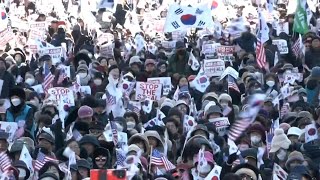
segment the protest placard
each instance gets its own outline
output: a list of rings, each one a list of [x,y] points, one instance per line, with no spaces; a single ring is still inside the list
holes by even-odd
[[[39,49],[38,52],[40,56],[46,55],[50,55],[52,59],[52,62],[55,66],[56,64],[61,62],[61,58],[65,56],[63,56],[63,51],[62,47],[44,47],[46,48]]]
[[[277,27],[276,32],[278,37],[280,33],[283,32],[287,34],[289,34],[289,26],[288,22],[279,22],[277,25]]]
[[[275,39],[277,40],[272,40],[272,44],[274,45],[278,45],[277,46],[279,50],[280,54],[288,54],[289,50],[287,43],[287,41],[282,39]]]
[[[127,145],[127,135],[126,133],[117,131],[118,135],[118,142],[120,147],[123,147]],[[109,129],[105,131],[104,130],[103,134],[107,142],[112,142],[113,140],[113,136],[112,131],[113,130]]]
[[[8,28],[0,32],[0,47],[5,47],[7,43],[13,39],[14,39],[15,35],[14,34],[11,30],[11,29]]]
[[[202,54],[207,55],[214,55],[215,52],[216,54],[216,49],[219,45],[220,47],[220,43],[216,43],[212,44],[203,44],[202,47]]]
[[[136,94],[135,99],[140,101],[145,99],[148,98],[152,100],[160,100],[161,96],[162,86],[162,84],[156,84],[145,82],[137,82],[136,87]]]
[[[174,49],[176,45],[176,41],[162,41],[161,44],[163,48],[168,49]]]
[[[44,32],[46,32],[47,29],[46,22],[31,22],[30,21],[29,26],[30,29],[34,29]]]
[[[177,41],[183,41],[186,33],[186,31],[175,31],[173,32],[172,33],[172,40]]]
[[[42,84],[40,84],[30,87],[36,91],[34,92],[40,93],[38,94],[44,93],[43,87]]]
[[[15,133],[18,128],[18,123],[16,122],[8,122],[0,121],[0,130],[4,131],[9,134],[9,136],[8,140],[11,142],[13,140]]]
[[[114,35],[110,33],[102,33],[98,36],[97,40],[98,38],[98,43],[96,44],[101,44],[106,42],[110,43],[114,41]]]
[[[216,49],[218,57],[220,58],[218,59],[221,59],[225,61],[229,61],[234,59],[233,52],[234,54],[235,48],[234,46],[218,46]]]
[[[162,19],[158,20],[154,20],[153,30],[156,32],[161,33],[163,32],[165,23],[165,19]]]
[[[75,105],[74,96],[73,92],[70,89],[62,87],[56,87],[54,88],[50,88],[48,91],[49,97],[47,98],[53,101],[56,102],[57,105],[63,97],[63,103],[69,105],[69,106],[73,106]]]
[[[28,41],[33,40],[44,40],[44,32],[37,29],[31,29],[29,33],[29,36]]]
[[[106,57],[108,58],[113,57],[113,44],[109,43],[110,44],[105,44],[100,47],[100,52],[101,56]]]
[[[223,73],[225,69],[225,62],[223,60],[219,59],[205,59],[204,62],[204,70],[205,74],[209,77],[216,76],[221,76],[222,72]]]
[[[220,117],[222,118],[217,118],[209,119],[209,122],[214,124],[216,128],[217,132],[222,132],[226,130],[226,129],[230,124],[230,123],[227,117]]]
[[[171,77],[161,77],[157,78],[149,78],[148,77],[147,82],[150,82],[156,84],[162,84],[163,90],[163,95],[168,95],[171,90],[172,86],[171,81]]]

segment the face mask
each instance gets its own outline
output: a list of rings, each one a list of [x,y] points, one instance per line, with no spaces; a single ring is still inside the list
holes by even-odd
[[[19,172],[19,178],[22,178],[26,176],[26,170],[22,168],[18,168]]]
[[[205,166],[198,169],[198,170],[201,174],[205,174],[210,172],[211,170],[211,165],[207,164]]]
[[[36,79],[31,78],[27,78],[25,81],[25,83],[31,86],[34,84],[35,80]]]
[[[17,106],[21,104],[21,100],[18,98],[15,98],[11,99],[11,102],[13,106]]]
[[[127,122],[127,129],[130,130],[134,128],[135,127],[135,123],[133,122]]]
[[[222,103],[220,104],[223,108],[223,109],[227,107],[229,105],[226,103]]]
[[[94,82],[95,85],[100,86],[102,84],[102,80],[100,79],[95,79]]]
[[[279,149],[279,152],[277,154],[278,159],[282,161],[286,158],[286,151],[281,149],[280,151]]]
[[[112,85],[117,85],[119,81],[119,79],[115,79],[111,76],[109,76],[108,79],[109,83],[114,84]]]
[[[209,133],[211,134],[209,134],[209,139],[212,140],[214,139],[214,134]]]
[[[251,136],[251,138],[250,138],[252,143],[255,144],[259,143],[261,141],[261,137],[257,136]]]
[[[304,103],[305,102],[307,102],[307,97],[303,96]]]
[[[79,77],[81,78],[85,78],[87,75],[87,73],[78,73]]]
[[[275,84],[275,82],[273,81],[267,81],[266,83],[269,87],[273,87]]]
[[[245,144],[240,144],[238,147],[240,151],[244,151],[248,149],[249,147],[249,145]]]

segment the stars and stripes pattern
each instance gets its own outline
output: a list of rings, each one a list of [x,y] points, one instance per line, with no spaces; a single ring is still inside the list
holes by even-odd
[[[302,55],[303,57],[303,46],[301,36],[299,33],[299,38],[296,40],[292,46],[292,51],[297,58],[301,57]]]
[[[141,105],[140,103],[140,107],[136,105],[138,104],[137,103],[129,101],[129,102],[127,106],[127,110],[128,110],[137,114],[138,116],[139,117],[140,117]]]
[[[58,163],[58,160],[55,159],[51,157],[47,156],[43,153],[40,150],[37,156],[37,159],[35,161],[34,167],[36,171],[38,171],[43,167],[45,163],[51,161],[57,163]]]
[[[289,105],[290,104],[287,103],[283,104],[283,105],[280,110],[281,119],[282,117],[283,119],[284,115],[286,115],[289,111]]]
[[[257,63],[260,69],[261,69],[265,68],[266,64],[266,60],[265,49],[262,42],[261,41],[260,37],[258,37],[257,42],[256,55]]]
[[[106,102],[108,106],[116,105],[116,97],[111,95],[107,90],[106,93]]]
[[[158,166],[164,166],[167,171],[169,171],[176,168],[166,157],[161,154],[158,150],[154,149],[152,152],[152,155],[150,159],[150,163],[155,165]]]
[[[112,133],[112,137],[115,147],[117,147],[118,143],[118,137],[117,126],[115,122],[111,121],[110,120],[110,125]]]
[[[43,87],[44,91],[47,92],[51,87],[52,89],[52,84],[54,80],[55,76],[51,73],[49,66],[45,63],[43,69],[44,78]]]
[[[238,137],[242,136],[241,135],[251,123],[252,121],[252,119],[250,118],[243,118],[238,120],[237,120],[232,127],[229,132],[229,135],[228,136],[231,140],[236,141]]]
[[[229,76],[228,77],[228,89],[232,89],[240,93],[240,91],[233,77]]]
[[[4,172],[8,170],[11,165],[11,163],[10,159],[7,154],[6,152],[1,152],[0,155],[0,166],[2,171]]]
[[[125,160],[126,160],[126,156],[122,153],[121,152],[120,150],[116,150],[116,165],[118,166],[122,166],[123,168],[124,164]]]
[[[261,12],[260,8],[258,8],[259,20],[259,31],[257,35],[257,42],[256,53],[256,57],[257,63],[260,69],[266,69],[266,64],[267,64],[266,60],[266,56],[265,51],[264,44],[269,38],[269,34],[268,36],[269,31],[268,27],[264,18]]]
[[[60,68],[60,71],[58,79],[57,84],[61,84],[64,80],[65,79],[67,78],[67,75],[63,67],[61,70]]]

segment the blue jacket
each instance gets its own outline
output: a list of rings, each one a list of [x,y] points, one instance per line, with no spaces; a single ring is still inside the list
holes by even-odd
[[[25,122],[26,129],[30,131],[33,136],[34,134],[35,126],[33,120],[33,111],[31,107],[27,105],[24,105],[22,109],[19,113],[15,114],[14,114],[10,111],[10,107],[6,112],[6,121],[9,122],[19,122],[20,120],[24,120]]]

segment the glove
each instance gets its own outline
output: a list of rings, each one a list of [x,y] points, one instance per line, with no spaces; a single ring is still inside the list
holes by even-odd
[[[230,155],[229,156],[227,162],[227,164],[231,165],[234,161],[238,159],[238,156],[236,152]]]

